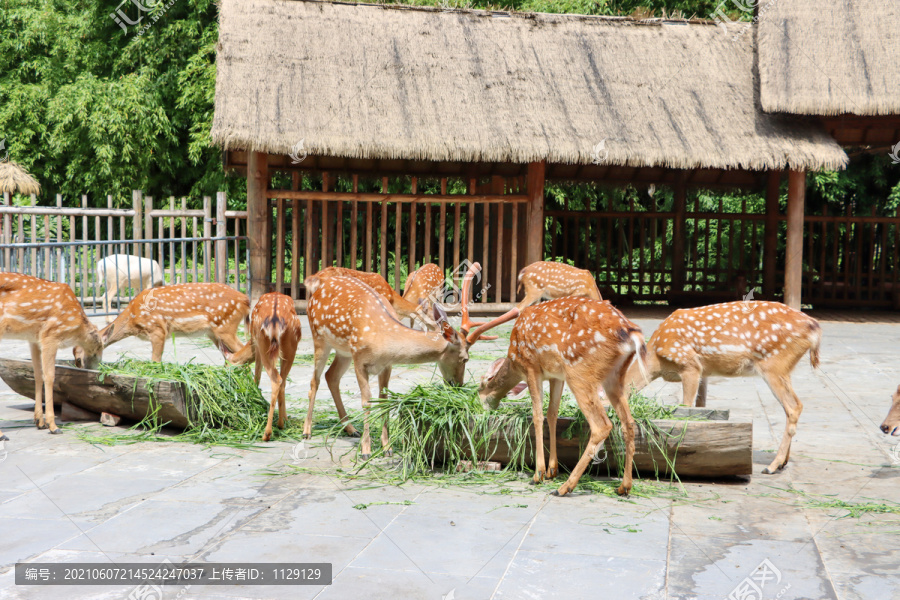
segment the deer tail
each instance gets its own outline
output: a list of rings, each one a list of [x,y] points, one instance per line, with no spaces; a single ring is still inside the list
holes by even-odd
[[[637,364],[642,377],[643,377],[645,384],[649,384],[651,380],[644,361],[647,353],[647,348],[641,331],[631,331],[629,335],[635,346],[634,360]]]
[[[286,324],[284,318],[277,314],[277,297],[273,299],[273,308],[272,312],[263,322],[260,331],[269,339],[269,346],[268,353],[270,358],[275,359],[279,353],[279,342],[286,328]]]
[[[811,336],[811,346],[809,352],[811,366],[815,369],[819,367],[820,361],[820,348],[822,333],[821,327],[816,323],[814,322],[811,328],[812,329]]]

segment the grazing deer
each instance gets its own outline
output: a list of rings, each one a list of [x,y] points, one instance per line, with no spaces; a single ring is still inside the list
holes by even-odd
[[[269,413],[263,441],[269,441],[271,436],[275,406],[277,400],[279,413],[278,428],[283,429],[286,416],[285,395],[285,387],[302,333],[300,317],[296,313],[293,299],[283,294],[273,292],[265,294],[259,298],[250,316],[249,342],[234,354],[220,343],[220,349],[227,360],[233,364],[240,365],[255,361],[255,380],[258,386],[263,367],[271,380],[271,397]],[[281,360],[280,371],[276,368],[275,363],[279,356]]]
[[[222,344],[231,351],[235,351],[243,346],[236,334],[240,322],[247,319],[250,310],[248,297],[224,284],[216,283],[186,283],[145,290],[137,295],[113,322],[100,332],[104,348],[132,335],[152,343],[152,361],[161,362],[165,343],[168,336],[176,333],[189,336],[205,334],[218,346]]]
[[[140,258],[136,256],[123,254],[114,254],[106,257],[98,261],[96,269],[98,278],[104,281],[105,291],[103,298],[105,312],[109,313],[111,304],[110,297],[117,294],[121,288],[132,288],[139,290],[162,286],[165,284],[162,267],[157,262],[148,258]],[[114,321],[112,315],[107,315],[106,319],[107,323]]]
[[[72,289],[67,285],[16,273],[0,273],[0,337],[29,341],[35,381],[35,397],[34,420],[39,429],[49,429],[52,434],[61,433],[55,422],[53,391],[57,350],[61,347],[74,346],[76,365],[81,368],[95,369],[101,361],[103,348],[96,326],[90,323]],[[42,406],[42,397],[46,404],[46,415]],[[0,432],[0,438],[6,438]]]
[[[325,377],[342,422],[347,420],[340,393],[339,385],[341,377],[353,362],[366,417],[361,444],[363,458],[367,460],[371,453],[368,416],[371,394],[368,379],[373,375],[378,375],[379,397],[384,397],[393,365],[436,362],[446,382],[456,385],[463,383],[469,348],[488,330],[516,317],[519,311],[515,309],[482,325],[469,321],[467,303],[472,278],[480,267],[477,263],[470,267],[464,279],[462,294],[463,319],[460,330],[456,331],[448,323],[443,308],[434,306],[434,317],[441,327],[439,332],[413,330],[400,323],[396,313],[380,294],[353,277],[308,278],[305,283],[311,293],[307,308],[314,346],[315,365],[309,393],[309,405],[304,431],[306,438],[311,435],[314,402],[321,376],[332,349],[336,355]],[[387,425],[382,430],[382,445],[390,455]],[[344,427],[348,434],[355,435],[358,431],[348,422]]]
[[[880,427],[882,432],[893,436],[900,436],[900,385],[897,389],[892,398],[892,405],[886,418]]]
[[[523,390],[525,379],[532,400],[535,447],[535,483],[558,476],[556,422],[564,383],[568,384],[590,427],[589,441],[575,469],[555,493],[563,496],[574,489],[598,447],[604,443],[613,427],[601,400],[601,387],[615,409],[622,424],[626,450],[622,484],[616,491],[621,495],[628,494],[632,486],[632,465],[634,450],[634,423],[629,407],[625,384],[626,372],[632,362],[642,366],[641,355],[646,351],[640,328],[626,318],[608,302],[582,297],[568,297],[554,300],[524,309],[513,328],[507,357],[495,360],[480,382],[479,395],[485,408],[496,409],[501,399],[512,391],[513,395]],[[547,414],[550,442],[549,466],[545,466],[543,442],[543,382],[546,378],[550,383],[550,402]]]
[[[808,352],[813,369],[818,366],[822,328],[815,319],[777,302],[738,301],[690,309],[677,310],[665,319],[649,340],[647,367],[650,379],[640,377],[633,366],[629,373],[627,382],[639,390],[652,380],[660,377],[669,382],[681,381],[683,388],[683,404],[689,406],[706,406],[707,377],[714,376],[732,377],[760,375],[784,408],[786,415],[786,429],[775,459],[762,473],[775,473],[788,463],[791,443],[803,405],[792,388],[790,375],[802,356]]]
[[[543,299],[553,299],[571,296],[580,296],[602,301],[601,295],[594,279],[589,271],[576,268],[567,264],[550,261],[539,261],[531,264],[523,268],[518,275],[518,287],[517,292],[525,291],[525,297],[517,306],[520,310]]]
[[[403,299],[412,305],[421,306],[426,315],[431,313],[436,299],[440,298],[444,285],[445,277],[439,266],[432,263],[427,263],[409,275],[406,281],[403,292]],[[414,325],[414,319],[410,317],[410,327]]]
[[[367,284],[386,299],[400,317],[404,318],[408,317],[412,320],[417,318],[421,320],[427,329],[436,330],[438,324],[420,309],[420,304],[407,301],[391,287],[380,274],[361,271],[340,267],[327,267],[314,275],[319,281],[336,276],[355,278]],[[308,295],[312,293],[308,291]]]

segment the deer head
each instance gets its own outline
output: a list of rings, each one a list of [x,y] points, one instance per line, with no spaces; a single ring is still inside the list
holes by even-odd
[[[892,400],[892,405],[886,418],[880,427],[885,434],[896,436],[900,436],[900,385],[893,395]]]

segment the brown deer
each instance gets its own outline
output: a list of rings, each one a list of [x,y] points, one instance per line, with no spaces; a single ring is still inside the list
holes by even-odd
[[[102,358],[103,347],[97,328],[89,321],[72,289],[67,285],[16,273],[0,273],[0,338],[21,339],[29,342],[35,381],[35,398],[34,421],[39,429],[48,429],[51,434],[61,433],[55,422],[53,391],[57,350],[61,347],[74,346],[76,366],[87,369],[96,369]],[[42,399],[46,406],[46,415],[42,404]],[[9,439],[1,433],[0,439]]]
[[[469,348],[488,330],[516,317],[519,311],[515,309],[484,324],[475,324],[468,319],[467,301],[472,279],[480,266],[476,263],[469,268],[463,283],[463,317],[460,330],[456,331],[449,324],[441,306],[434,306],[434,318],[440,325],[440,332],[413,330],[400,323],[396,313],[382,296],[356,278],[348,277],[308,278],[305,283],[311,294],[306,308],[314,344],[315,365],[310,387],[308,411],[303,434],[308,438],[311,434],[314,403],[320,379],[331,351],[335,350],[335,357],[325,377],[346,432],[354,436],[358,432],[347,420],[339,389],[340,378],[353,362],[366,417],[361,444],[363,458],[367,460],[371,453],[368,414],[371,395],[369,377],[378,375],[379,398],[387,388],[393,365],[436,362],[446,382],[456,385],[463,383]],[[382,443],[386,453],[390,454],[388,434],[386,424],[382,431]]]
[[[274,411],[277,400],[279,413],[278,427],[283,430],[286,416],[285,395],[285,387],[302,333],[300,317],[296,313],[293,300],[287,295],[272,292],[261,296],[254,307],[250,317],[249,342],[234,354],[220,343],[220,349],[227,360],[233,364],[242,365],[255,361],[255,380],[258,386],[263,367],[271,380],[271,397],[269,413],[263,441],[269,441],[272,433]],[[274,364],[280,358],[280,372]]]
[[[815,319],[777,302],[738,301],[690,309],[677,310],[664,320],[652,336],[648,345],[647,367],[649,379],[642,377],[632,366],[626,382],[639,390],[652,380],[660,377],[669,382],[681,381],[683,388],[683,404],[689,406],[706,406],[707,377],[714,376],[733,377],[757,375],[762,377],[784,408],[786,415],[786,428],[775,459],[762,473],[773,474],[787,465],[792,440],[803,405],[792,388],[790,375],[802,356],[808,352],[813,369],[818,366],[822,329]]]
[[[501,399],[510,392],[517,393],[526,387],[519,382],[526,381],[532,401],[535,444],[535,483],[558,476],[556,425],[563,384],[568,384],[590,427],[589,442],[575,469],[554,494],[562,496],[574,489],[599,446],[603,444],[613,427],[602,403],[601,388],[615,409],[622,424],[626,451],[623,481],[617,492],[621,495],[628,494],[632,486],[632,465],[634,450],[634,424],[629,407],[624,377],[633,359],[639,366],[645,349],[641,329],[626,318],[608,302],[582,297],[565,297],[524,309],[513,328],[507,357],[494,361],[480,382],[479,395],[485,408],[496,409]],[[547,417],[550,439],[549,465],[545,466],[543,442],[543,382],[546,378],[550,383],[550,400]]]
[[[571,296],[585,297],[597,300],[603,300],[594,279],[589,271],[576,268],[567,264],[550,261],[539,261],[531,264],[523,268],[518,275],[518,292],[525,291],[525,297],[517,306],[520,310],[543,299],[553,299]]]
[[[403,299],[412,305],[421,306],[426,315],[432,313],[434,302],[440,300],[445,282],[445,277],[439,266],[432,263],[427,263],[409,275],[406,281],[403,292]],[[414,318],[410,317],[410,327],[414,322]]]
[[[898,386],[897,391],[893,394],[891,407],[888,414],[880,428],[883,433],[895,436],[900,436],[900,386]]]
[[[327,267],[314,275],[319,281],[336,276],[355,278],[367,284],[386,299],[401,318],[420,319],[427,329],[437,330],[437,324],[424,311],[420,310],[420,304],[407,301],[391,287],[380,274],[361,271],[340,267]]]
[[[191,336],[205,334],[218,346],[222,344],[231,351],[236,351],[244,345],[235,334],[241,322],[247,319],[250,309],[248,297],[224,284],[216,283],[184,283],[146,290],[139,293],[113,322],[100,332],[104,348],[132,335],[150,341],[152,346],[152,361],[161,362],[166,338],[175,333]]]

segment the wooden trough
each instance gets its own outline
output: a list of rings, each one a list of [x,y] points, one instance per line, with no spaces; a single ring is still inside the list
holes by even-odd
[[[158,405],[160,422],[181,429],[188,427],[190,415],[195,415],[183,384],[175,382],[159,381],[113,374],[102,375],[99,371],[82,369],[73,366],[71,361],[61,361],[56,364],[54,387],[54,405],[67,403],[94,413],[111,413],[130,421],[141,421]],[[34,375],[31,360],[0,359],[0,378],[18,394],[34,399],[35,395]]]
[[[667,434],[663,448],[665,453],[636,430],[634,464],[638,475],[647,476],[668,474],[667,455],[678,477],[714,477],[752,474],[752,422],[730,420],[730,411],[701,408],[678,407],[673,413],[673,417],[699,417],[707,420],[657,420],[651,421]],[[505,439],[517,439],[514,435],[501,433],[516,427],[528,428],[529,442],[525,451],[528,464],[533,467],[534,452],[533,447],[534,433],[530,418],[517,423],[511,422],[491,437],[490,443],[484,445],[490,452],[490,456],[479,456],[478,459],[506,464],[510,461],[510,449]],[[557,421],[556,434],[558,459],[561,466],[572,469],[581,457],[588,432],[586,424],[583,433],[569,438],[564,437],[575,418],[560,417]],[[618,469],[616,454],[608,438],[604,451],[595,454],[601,460],[598,465],[592,465],[592,470],[615,475]],[[549,456],[549,427],[545,419],[544,430],[545,456]]]

